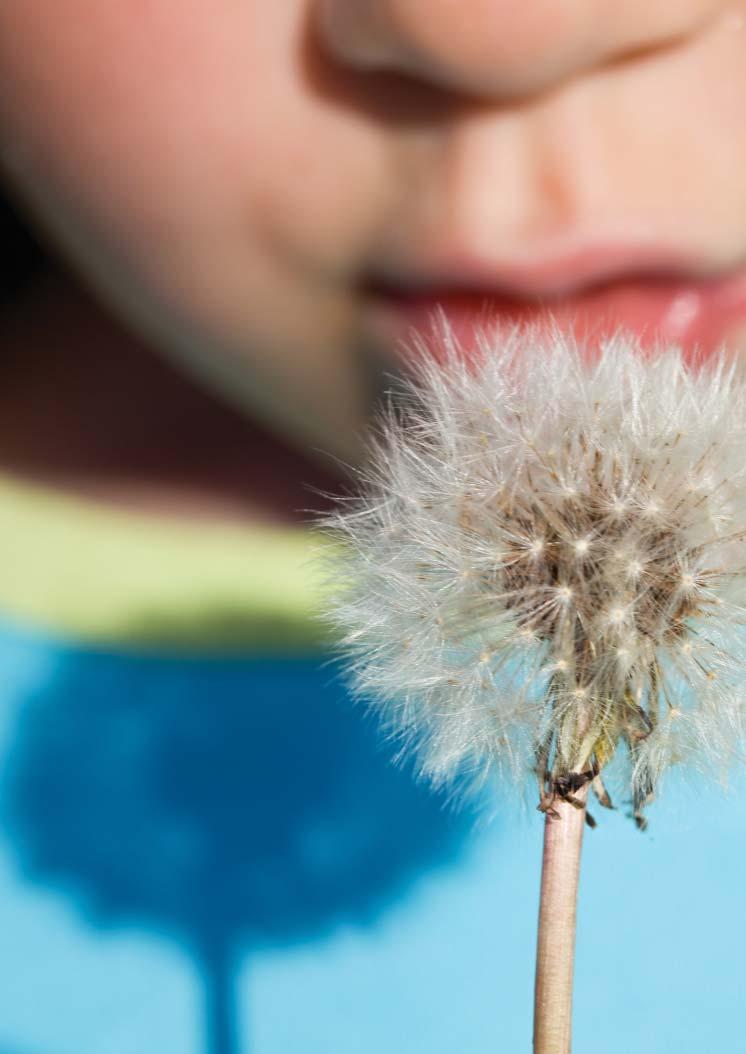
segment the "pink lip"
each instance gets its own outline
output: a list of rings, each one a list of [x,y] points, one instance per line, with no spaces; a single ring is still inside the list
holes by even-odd
[[[546,325],[554,321],[592,346],[604,337],[620,329],[634,332],[646,348],[661,342],[678,344],[689,357],[710,354],[722,346],[736,329],[746,326],[746,270],[717,277],[699,277],[643,271],[618,277],[606,276],[597,260],[592,268],[584,257],[585,285],[578,289],[578,268],[565,267],[564,278],[577,291],[541,294],[541,289],[556,289],[563,279],[563,268],[517,271],[494,292],[484,287],[467,287],[458,282],[428,287],[418,281],[406,287],[377,286],[371,291],[375,329],[405,352],[412,347],[413,330],[429,338],[437,308],[442,308],[465,354],[469,354],[475,344],[475,327],[518,322]]]

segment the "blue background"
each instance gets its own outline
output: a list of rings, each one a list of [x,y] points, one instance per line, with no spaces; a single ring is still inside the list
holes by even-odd
[[[496,798],[484,810],[455,812],[391,761],[372,720],[346,699],[333,667],[320,661],[155,659],[86,651],[4,625],[0,638],[3,702],[0,712],[0,1054],[381,1054],[475,1054],[530,1051],[533,965],[542,822],[533,808]],[[743,1050],[746,808],[742,779],[725,794],[717,786],[669,783],[644,835],[620,811],[599,816],[599,828],[586,836],[580,896],[574,1054]]]

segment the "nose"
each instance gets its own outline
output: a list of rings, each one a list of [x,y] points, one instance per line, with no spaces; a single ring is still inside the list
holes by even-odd
[[[542,91],[587,70],[673,45],[699,32],[718,17],[726,17],[729,4],[721,0],[546,0],[318,0],[318,26],[323,43],[338,62],[360,71],[386,70],[408,75],[448,90],[479,97],[509,99]]]

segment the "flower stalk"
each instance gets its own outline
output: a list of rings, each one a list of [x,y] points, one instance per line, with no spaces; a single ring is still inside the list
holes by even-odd
[[[534,1013],[534,1054],[571,1054],[572,1004],[577,897],[582,843],[586,817],[585,803],[588,789],[587,785],[576,793],[577,805],[565,800],[556,802],[545,817],[543,857],[536,962]]]

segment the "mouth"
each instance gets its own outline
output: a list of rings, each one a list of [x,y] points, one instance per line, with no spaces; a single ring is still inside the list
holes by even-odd
[[[486,284],[464,287],[460,281],[429,283],[422,279],[373,282],[368,289],[372,323],[376,336],[392,345],[405,358],[415,353],[415,335],[427,339],[433,337],[441,309],[464,355],[469,356],[476,347],[479,331],[517,324],[530,325],[540,331],[555,325],[576,337],[590,352],[602,341],[620,330],[634,334],[646,350],[663,344],[679,346],[688,362],[697,362],[724,348],[727,352],[746,354],[746,268],[713,276],[698,277],[691,273],[632,273],[586,282],[572,291],[548,292],[509,289],[505,284],[491,290]]]

